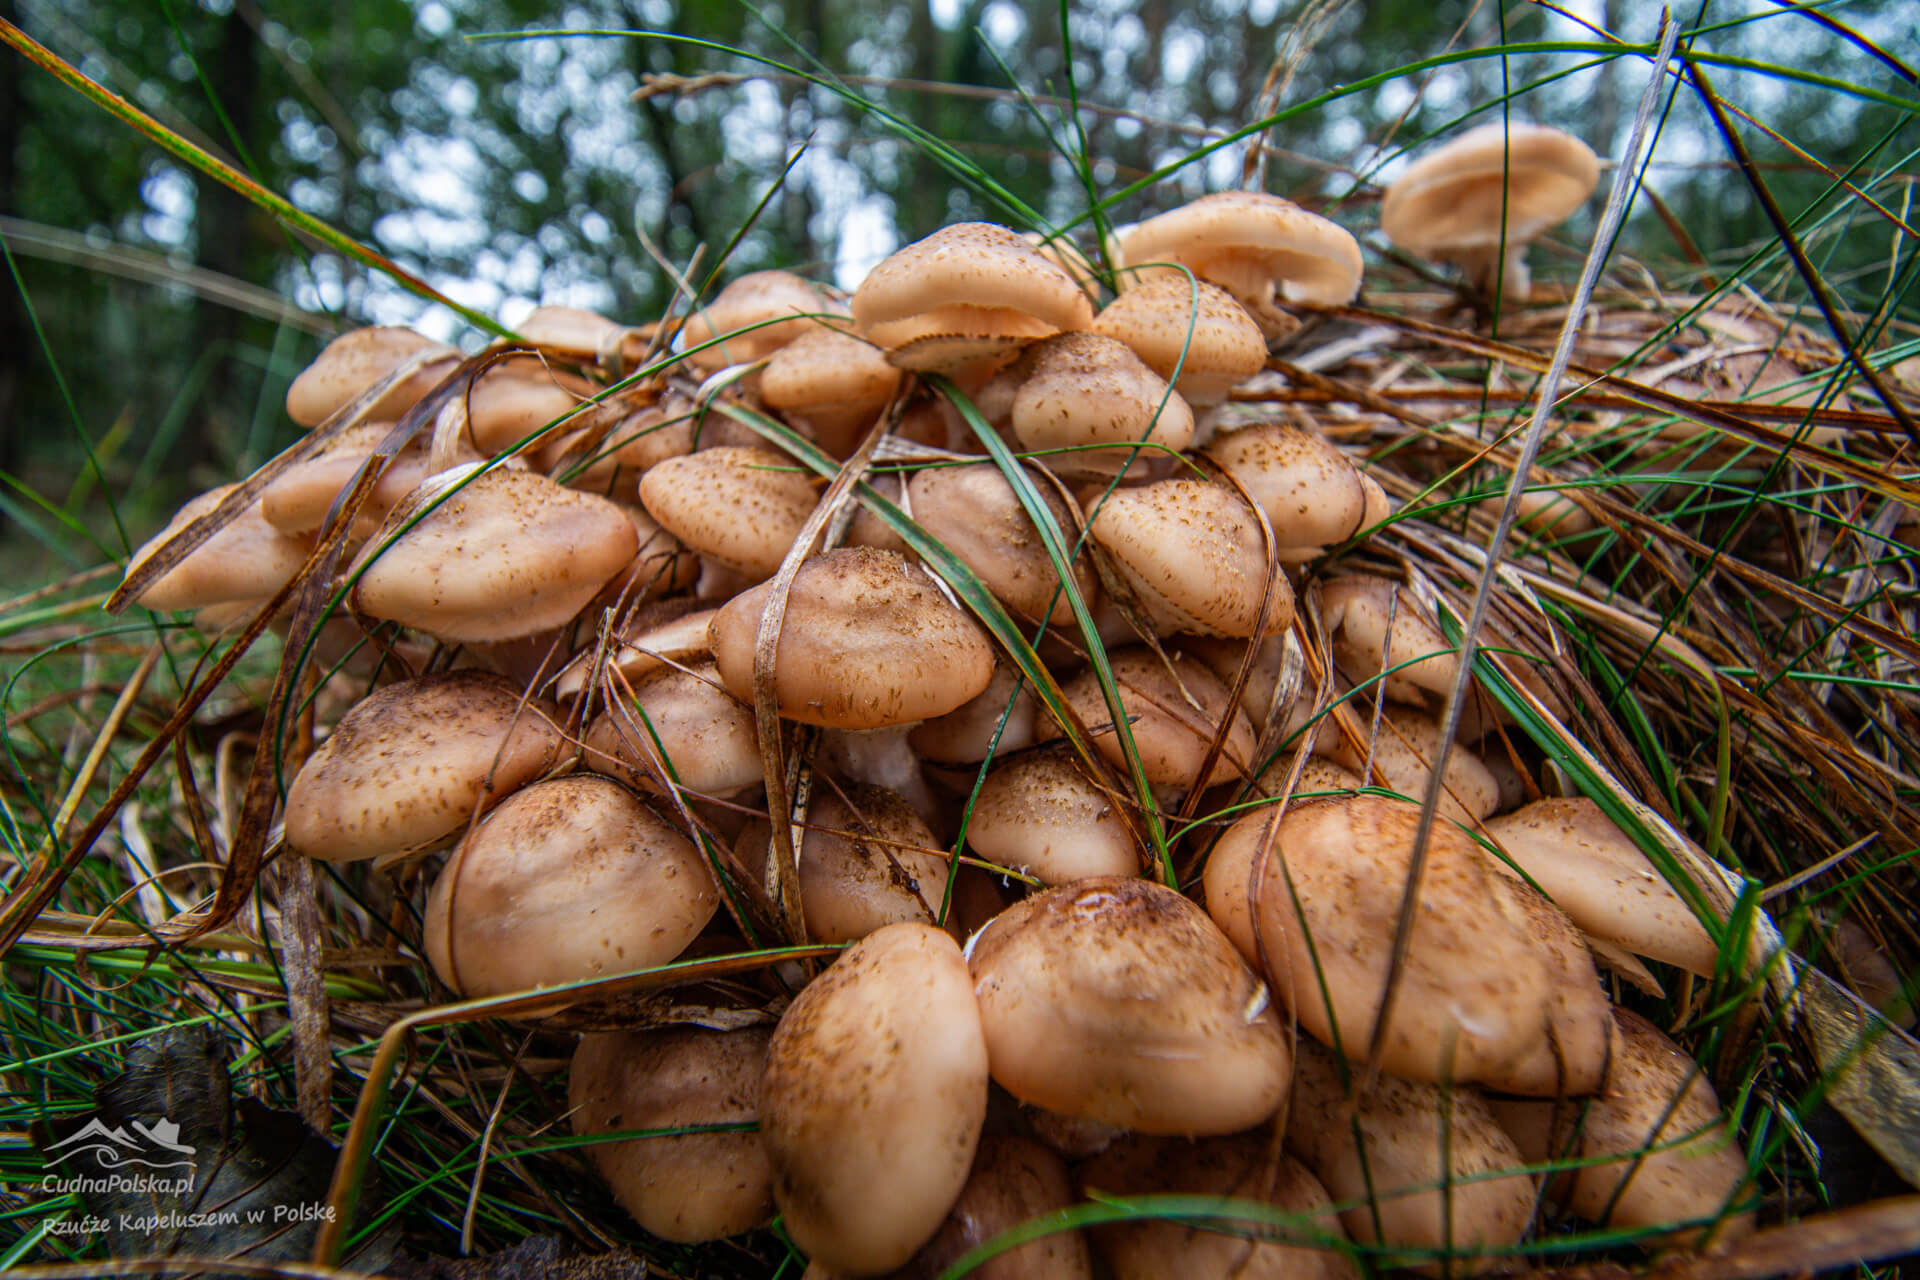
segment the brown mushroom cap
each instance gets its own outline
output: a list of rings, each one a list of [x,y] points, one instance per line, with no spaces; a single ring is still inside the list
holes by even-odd
[[[195,609],[221,604],[267,600],[292,578],[314,548],[313,537],[286,534],[267,522],[256,499],[135,598],[143,607],[161,611]],[[128,577],[180,530],[218,506],[238,486],[230,485],[211,490],[187,502],[165,528],[140,547],[129,560]]]
[[[387,546],[383,535],[371,539],[354,564],[361,572],[352,595],[354,609],[367,616],[392,620],[454,642],[493,642],[525,637],[563,625],[589,603],[608,581],[632,562],[639,548],[634,526],[619,506],[603,498],[571,490],[533,472],[498,468],[474,476]],[[470,468],[457,468],[431,478],[388,517],[391,528],[471,474]]]
[[[361,423],[340,433],[321,452],[287,468],[260,491],[260,513],[265,520],[284,533],[297,537],[318,533],[339,493],[349,485],[376,446],[393,429],[391,422]],[[429,453],[424,447],[404,449],[389,462],[358,511],[350,537],[362,541],[376,530],[386,514],[431,474]],[[454,461],[460,463],[481,460],[472,450],[461,449]]]
[[[717,609],[701,608],[698,601],[675,599],[649,603],[633,615],[622,637],[615,641],[607,659],[609,668],[616,669],[625,680],[636,686],[655,672],[711,656],[707,630]],[[584,689],[595,653],[589,648],[564,667],[554,685],[554,695],[563,700],[574,696]]]
[[[690,316],[682,333],[682,347],[693,347],[719,340],[717,344],[692,354],[689,359],[699,369],[710,371],[730,365],[757,361],[818,328],[817,315],[844,316],[847,308],[823,287],[783,269],[751,272],[727,284],[706,307]]]
[[[915,474],[907,486],[908,504],[916,520],[979,576],[989,590],[1019,616],[1065,626],[1074,619],[1072,608],[1039,532],[1005,476],[993,462],[926,468]],[[1045,483],[1035,485],[1070,547],[1078,525],[1063,500]],[[1098,580],[1089,558],[1083,555],[1074,561],[1075,577],[1083,598],[1092,599]]]
[[[771,1027],[749,1027],[728,1031],[678,1027],[583,1035],[571,1062],[568,1096],[573,1131],[582,1137],[626,1130],[668,1130],[704,1125],[751,1124],[759,1120],[759,1096]],[[613,1190],[615,1199],[650,1233],[675,1242],[697,1243],[739,1234],[765,1222],[773,1215],[772,1170],[756,1132],[705,1132],[632,1139],[586,1146],[583,1153]]]
[[[936,923],[945,898],[950,862],[935,836],[905,798],[885,788],[841,783],[838,788],[816,794],[808,815],[808,830],[800,846],[798,874],[808,934],[823,942],[852,942],[895,922]],[[742,852],[750,870],[763,867],[770,838],[762,823],[748,828],[754,846]]]
[[[1358,1280],[1360,1270],[1339,1246],[1347,1237],[1325,1188],[1303,1164],[1275,1148],[1265,1133],[1254,1133],[1190,1141],[1129,1135],[1120,1139],[1082,1166],[1077,1179],[1085,1190],[1107,1197],[1170,1194],[1186,1197],[1217,1196],[1229,1201],[1264,1203],[1301,1222],[1290,1234],[1299,1244],[1260,1240],[1149,1217],[1094,1228],[1095,1246],[1116,1280],[1159,1280],[1174,1276],[1230,1280]]]
[[[550,765],[561,743],[552,708],[541,699],[526,700],[509,681],[488,672],[461,671],[402,681],[376,690],[348,711],[331,735],[304,763],[287,790],[285,840],[298,853],[331,861],[350,861],[428,848],[463,831],[474,812],[516,791]]]
[[[580,379],[558,372],[537,359],[525,357],[501,361],[482,372],[474,381],[464,403],[468,418],[466,435],[479,454],[491,457],[513,448],[535,432],[578,407],[591,387]],[[542,438],[549,442],[557,437],[557,431]]]
[[[1392,706],[1381,716],[1379,730],[1367,750],[1355,750],[1342,734],[1329,730],[1317,739],[1316,752],[1357,775],[1366,770],[1370,752],[1372,772],[1369,784],[1391,790],[1410,800],[1423,801],[1438,753],[1441,725],[1437,720],[1414,711]],[[1470,829],[1494,812],[1501,796],[1498,781],[1484,763],[1467,748],[1456,744],[1447,754],[1439,808],[1441,815]],[[1362,720],[1369,720],[1368,712],[1361,711]]]
[[[1092,321],[1093,307],[1076,280],[1016,234],[998,225],[974,222],[950,225],[900,250],[874,268],[850,301],[860,334],[883,349],[894,364],[907,369],[952,369],[971,359],[1009,354],[1027,343],[1063,330],[1083,329]]]
[[[996,758],[1031,746],[1037,741],[1039,705],[1030,685],[1023,680],[1011,662],[1002,657],[996,661],[993,676],[986,689],[950,713],[918,723],[909,731],[908,740],[915,755],[932,764],[975,764],[988,758],[989,752]]]
[[[1550,1096],[1593,1092],[1604,1083],[1611,1037],[1607,1000],[1578,931],[1535,891],[1490,867],[1488,854],[1456,826],[1438,822],[1432,828],[1416,914],[1382,1051],[1382,1067],[1410,1079],[1479,1081],[1508,1092]],[[1209,879],[1209,903],[1226,929],[1249,900],[1274,991],[1317,1040],[1353,1056],[1364,1056],[1371,1042],[1385,987],[1420,809],[1413,803],[1365,794],[1302,804],[1284,814],[1263,870],[1256,851],[1266,842],[1270,814],[1261,811],[1235,822],[1211,855],[1225,861],[1220,902]]]
[[[1450,692],[1458,670],[1457,648],[1413,596],[1388,579],[1367,575],[1352,575],[1330,579],[1322,584],[1322,603],[1336,662],[1355,684],[1376,679],[1390,699],[1421,706],[1427,693],[1444,697]]]
[[[1008,423],[1021,448],[1031,451],[1062,451],[1045,459],[1053,470],[1065,475],[1107,477],[1131,465],[1137,470],[1162,452],[1184,450],[1194,437],[1193,415],[1187,403],[1122,342],[1090,332],[1068,332],[1033,345],[1013,372],[1021,379],[1012,400]],[[1143,442],[1155,447],[1137,454],[1129,446]]]
[[[875,345],[834,329],[817,326],[777,350],[760,376],[760,398],[791,421],[810,427],[819,446],[836,457],[847,458],[897,390],[902,374]]]
[[[905,1266],[891,1274],[890,1280],[937,1280],[967,1252],[1030,1220],[1067,1209],[1074,1203],[1073,1187],[1065,1163],[1050,1149],[1027,1139],[1009,1135],[986,1135],[981,1138],[967,1182],[937,1233]],[[1091,1263],[1084,1237],[1077,1231],[1054,1232],[999,1254],[966,1273],[977,1280],[1091,1280]]]
[[[811,475],[792,461],[770,451],[751,447],[719,447],[665,460],[648,470],[640,481],[640,500],[652,517],[696,552],[757,581],[771,576],[777,570],[818,500]]]
[[[965,961],[952,938],[931,926],[903,923],[884,927],[851,947],[798,995],[782,1017],[771,1041],[761,1095],[761,1136],[775,1171],[775,1198],[788,1233],[817,1265],[858,1275],[876,1274],[903,1264],[936,1233],[968,1179],[986,1110],[989,1062]]]
[[[1229,293],[1203,280],[1164,274],[1129,287],[1099,313],[1091,327],[1093,333],[1124,342],[1157,376],[1174,381],[1175,389],[1191,407],[1204,407],[1222,402],[1231,388],[1262,370],[1268,351],[1259,327]]]
[[[1290,1071],[1288,1046],[1264,987],[1205,913],[1172,889],[1140,879],[1111,877],[1077,881],[1015,903],[968,941],[968,958],[994,1080],[1025,1103],[1146,1133],[1189,1136],[1233,1132],[1262,1122],[1284,1102]]]
[[[1148,782],[1185,789],[1193,787],[1212,737],[1229,704],[1230,690],[1204,665],[1179,653],[1171,657],[1172,670],[1150,649],[1135,647],[1112,651],[1110,665]],[[1125,754],[1095,674],[1088,670],[1067,683],[1062,690],[1102,755],[1118,768],[1127,768]],[[1215,785],[1241,777],[1251,768],[1255,742],[1246,714],[1235,707],[1232,723],[1218,756],[1203,786]],[[1048,719],[1042,723],[1039,736],[1043,740],[1061,736],[1058,726]]]
[[[1219,434],[1204,452],[1230,474],[1264,510],[1286,561],[1301,561],[1316,558],[1327,547],[1356,536],[1370,521],[1372,510],[1363,475],[1337,447],[1315,433],[1282,423],[1260,423]]]
[[[1090,536],[1110,553],[1115,566],[1140,598],[1156,631],[1248,638],[1281,632],[1293,621],[1294,591],[1285,576],[1275,572],[1262,614],[1262,592],[1268,580],[1268,554],[1257,519],[1245,502],[1225,486],[1191,480],[1169,480],[1109,494],[1089,519]]]
[[[1599,178],[1599,161],[1587,144],[1560,130],[1523,122],[1495,122],[1472,129],[1413,164],[1387,191],[1381,205],[1381,229],[1394,244],[1409,251],[1459,263],[1469,271],[1478,285],[1489,286],[1500,263],[1503,238],[1507,250],[1506,291],[1509,297],[1526,297],[1529,282],[1522,258],[1526,243],[1576,210],[1592,193]]]
[[[761,784],[763,770],[752,711],[721,686],[714,664],[705,661],[682,669],[674,666],[657,671],[635,687],[632,705],[610,706],[594,723],[584,737],[587,767],[620,779],[644,793],[665,794],[667,777],[698,797],[721,798],[735,795]]]
[[[1363,265],[1358,243],[1346,229],[1287,200],[1260,192],[1233,191],[1209,195],[1116,233],[1118,265],[1137,268],[1166,263],[1177,264],[1233,295],[1271,339],[1297,328],[1297,323],[1277,310],[1277,301],[1319,306],[1343,306],[1357,296]],[[1151,271],[1136,273],[1144,280]]]
[[[1031,874],[1050,886],[1096,876],[1126,876],[1138,872],[1141,854],[1128,824],[1106,796],[1084,774],[1063,745],[1021,755],[995,767],[980,788],[967,829],[967,841],[978,855],[998,865]]]
[[[371,327],[352,330],[331,341],[318,358],[289,385],[286,404],[288,415],[301,426],[314,427],[405,363],[427,352],[440,352],[445,359],[438,359],[386,393],[368,412],[368,418],[387,421],[397,420],[447,374],[452,362],[460,357],[458,350],[402,327]]]
[[[912,722],[947,713],[983,691],[993,676],[993,648],[980,627],[941,595],[929,578],[895,553],[860,546],[827,552],[805,563],[793,579],[774,666],[779,713],[786,718],[830,728],[862,730]],[[755,639],[770,587],[764,584],[733,598],[715,617],[709,635],[722,678],[737,698],[752,700]]]

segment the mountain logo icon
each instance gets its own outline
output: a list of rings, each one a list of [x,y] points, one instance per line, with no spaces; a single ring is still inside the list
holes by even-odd
[[[129,1127],[109,1126],[95,1116],[76,1132],[44,1149],[52,1163],[85,1163],[89,1157],[101,1169],[112,1170],[136,1166],[151,1169],[183,1168],[193,1170],[196,1147],[179,1142],[180,1126],[164,1117],[150,1126],[134,1120]]]

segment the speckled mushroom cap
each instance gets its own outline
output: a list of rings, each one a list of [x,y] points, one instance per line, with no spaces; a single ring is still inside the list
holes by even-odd
[[[1053,1150],[1025,1138],[1004,1134],[983,1134],[966,1184],[936,1234],[889,1280],[938,1280],[968,1252],[1033,1219],[1068,1209],[1076,1201],[1066,1163]],[[1092,1280],[1091,1261],[1081,1232],[1056,1231],[1001,1253],[965,1273],[976,1280]]]
[[[1209,406],[1223,401],[1231,388],[1262,370],[1268,353],[1261,329],[1229,293],[1207,281],[1169,274],[1153,277],[1128,288],[1096,316],[1090,331],[1123,342],[1159,377],[1170,380],[1191,407]]]
[[[461,833],[475,812],[510,794],[550,766],[561,743],[552,707],[541,699],[525,699],[512,682],[490,673],[467,670],[402,681],[376,690],[348,711],[330,736],[304,763],[286,793],[285,838],[290,848],[309,857],[345,862],[424,849]]]
[[[1247,638],[1281,632],[1293,621],[1293,589],[1283,573],[1274,573],[1264,615],[1260,609],[1269,566],[1265,542],[1253,511],[1227,486],[1192,480],[1168,480],[1109,494],[1090,517],[1089,530],[1140,599],[1156,631]]]
[[[1505,209],[1506,294],[1524,299],[1530,284],[1523,258],[1526,243],[1576,210],[1592,193],[1599,178],[1599,160],[1584,142],[1560,130],[1534,124],[1492,122],[1469,131],[1417,161],[1387,190],[1381,205],[1381,229],[1394,244],[1409,251],[1461,264],[1481,287],[1490,286],[1501,259],[1503,204]]]
[[[470,468],[457,468],[433,477],[390,515],[387,528],[394,528],[440,493],[449,495],[388,547],[385,531],[371,539],[354,564],[366,567],[352,593],[353,608],[367,616],[392,620],[452,642],[477,643],[521,638],[562,625],[585,607],[609,580],[632,562],[639,548],[634,526],[618,506],[606,499],[572,490],[536,473],[500,468],[473,476]],[[456,492],[452,486],[471,475]]]
[[[1417,801],[1424,799],[1438,751],[1441,726],[1436,719],[1403,707],[1391,706],[1381,715],[1378,733],[1358,751],[1341,733],[1330,730],[1317,738],[1316,753],[1360,775],[1371,758],[1372,772],[1371,783]],[[1471,829],[1494,812],[1500,797],[1498,781],[1474,752],[1456,743],[1448,753],[1439,808],[1440,815]],[[1361,719],[1371,727],[1371,712],[1361,711]]]
[[[1262,1122],[1285,1101],[1292,1057],[1266,990],[1203,910],[1171,889],[1142,879],[1111,877],[1082,880],[1035,895],[1009,907],[969,940],[967,951],[993,1078],[1019,1100],[1053,1111],[1151,1134],[1191,1136],[1234,1132]]]
[[[1278,301],[1324,307],[1344,305],[1356,297],[1364,263],[1356,240],[1346,229],[1285,199],[1260,192],[1226,192],[1209,195],[1115,233],[1120,266],[1137,267],[1163,263],[1178,264],[1234,296],[1271,340],[1292,331],[1298,323],[1278,310]],[[1151,269],[1137,273],[1142,280],[1151,274]]]
[[[716,609],[702,607],[695,601],[677,598],[649,603],[634,614],[608,654],[607,666],[618,670],[622,678],[635,686],[656,672],[711,656],[707,631]],[[590,649],[569,662],[555,681],[554,695],[562,700],[575,696],[585,687],[595,653]]]
[[[826,552],[803,565],[792,582],[774,667],[775,691],[781,716],[824,727],[861,730],[908,723],[947,713],[983,691],[993,676],[993,648],[980,626],[943,597],[926,574],[893,552],[858,546]],[[735,696],[751,703],[755,637],[770,589],[765,583],[734,598],[715,617],[709,635],[722,678]]]
[[[1020,377],[1007,420],[1022,449],[1052,452],[1043,460],[1057,473],[1069,476],[1111,477],[1125,467],[1138,472],[1156,458],[1186,448],[1194,436],[1194,416],[1184,399],[1122,342],[1090,332],[1066,332],[1032,346],[1011,375]],[[1138,451],[1124,447],[1143,442],[1154,447]]]
[[[848,457],[893,395],[903,374],[873,344],[831,328],[814,327],[775,352],[760,376],[761,400],[791,421],[809,427],[822,448],[837,457]]]
[[[725,446],[667,459],[649,469],[640,481],[640,500],[650,515],[694,551],[756,581],[773,576],[817,502],[817,493],[811,474],[783,456],[755,447]]]
[[[885,350],[894,365],[912,370],[950,370],[977,358],[1007,355],[1030,342],[1061,331],[1085,328],[1093,318],[1093,306],[1078,282],[1015,233],[995,224],[973,222],[950,225],[896,252],[873,269],[850,300],[859,334]]]
[[[369,411],[369,418],[391,421],[399,418],[447,374],[460,351],[402,327],[369,327],[350,331],[333,340],[288,388],[286,406],[289,417],[304,427],[315,426],[408,361],[428,352],[443,355],[385,394]]]
[[[1714,973],[1719,952],[1702,924],[1626,833],[1608,819],[1593,800],[1584,798],[1542,799],[1487,823],[1487,833],[1582,930],[1634,952],[1708,978]],[[1511,870],[1496,860],[1499,870]]]
[[[345,430],[317,455],[287,468],[260,492],[260,510],[265,519],[283,532],[294,535],[317,534],[338,494],[349,485],[371,452],[392,429],[392,423],[369,422]],[[425,447],[409,447],[395,456],[375,483],[356,517],[352,537],[360,541],[371,534],[392,508],[431,474],[430,455]],[[473,451],[461,447],[452,461],[457,464],[481,460]]]
[[[475,379],[464,403],[468,418],[466,436],[478,453],[490,457],[515,447],[537,431],[578,407],[590,388],[583,382],[530,357],[504,360],[486,369]],[[557,430],[543,437],[543,442],[557,439]]]
[[[1381,1074],[1363,1097],[1351,1097],[1333,1054],[1303,1037],[1297,1045],[1295,1082],[1287,1119],[1287,1144],[1312,1169],[1334,1200],[1351,1206],[1340,1215],[1352,1240],[1420,1251],[1450,1249],[1457,1255],[1445,1264],[1430,1262],[1413,1268],[1430,1275],[1472,1275],[1505,1269],[1533,1219],[1535,1192],[1532,1178],[1519,1170],[1524,1163],[1518,1146],[1497,1122],[1485,1096],[1469,1086],[1438,1087]]]
[[[135,601],[146,608],[163,611],[202,608],[212,605],[266,600],[292,579],[314,547],[313,537],[289,535],[266,522],[257,499],[139,595]],[[187,502],[162,531],[141,546],[129,560],[128,576],[171,538],[196,519],[212,511],[237,486],[229,485],[211,490]]]
[[[1348,540],[1385,514],[1377,509],[1361,472],[1337,447],[1315,433],[1285,423],[1258,423],[1217,435],[1204,452],[1221,465],[1264,510],[1286,560],[1298,562],[1316,558],[1329,546]]]
[[[1476,1081],[1506,1091],[1545,1097],[1591,1093],[1604,1084],[1612,1033],[1607,1000],[1585,946],[1571,923],[1530,887],[1493,869],[1480,845],[1451,823],[1432,826],[1417,913],[1380,1059],[1383,1068],[1411,1079]],[[1420,807],[1371,794],[1301,804],[1285,812],[1264,863],[1259,857],[1271,814],[1259,811],[1235,823],[1213,850],[1238,882],[1208,880],[1209,907],[1227,928],[1238,904],[1249,904],[1276,998],[1290,1005],[1303,1028],[1324,1044],[1338,1042],[1348,1057],[1364,1057],[1379,1014]]]
[[[853,942],[893,922],[936,923],[946,894],[950,862],[939,841],[905,798],[882,787],[844,783],[817,793],[808,813],[808,827],[799,852],[798,878],[808,934],[818,942]],[[764,866],[766,833],[763,828],[752,833],[761,839],[757,848],[746,850],[748,866]]]
[[[688,319],[682,333],[683,350],[720,340],[717,344],[692,353],[688,359],[699,369],[708,371],[761,359],[814,330],[820,322],[812,318],[819,315],[838,316],[846,314],[846,306],[824,288],[783,269],[751,272],[727,284],[710,303]]]
[[[658,668],[636,686],[631,706],[623,699],[598,716],[584,737],[587,767],[618,778],[642,792],[665,795],[669,779],[701,799],[734,796],[763,782],[753,712],[721,686],[712,662]]]
[[[424,949],[441,980],[470,999],[606,976],[670,963],[700,933],[719,906],[719,893],[705,858],[688,839],[620,783],[592,774],[576,774],[523,787],[498,806],[457,847],[433,884],[425,914]]]
[[[1130,647],[1111,652],[1110,664],[1148,782],[1184,789],[1194,786],[1208,745],[1229,702],[1230,690],[1204,664],[1178,653],[1171,656],[1172,671],[1150,648]],[[1112,726],[1112,716],[1093,672],[1076,676],[1062,687],[1067,699],[1090,733],[1095,747],[1117,768],[1126,769],[1125,753]],[[1235,707],[1231,727],[1204,785],[1216,785],[1244,776],[1251,766],[1255,744],[1251,726],[1244,713]],[[1049,719],[1043,721],[1040,736],[1044,740],[1059,736],[1058,726]]]
[[[1023,754],[995,767],[980,787],[967,828],[967,842],[979,856],[1000,866],[1031,874],[1050,887],[1095,876],[1123,876],[1138,873],[1141,855],[1131,830],[1112,800],[1088,778],[1063,745]]]
[[[581,1137],[625,1130],[669,1130],[706,1126],[753,1124],[759,1119],[759,1093],[772,1027],[746,1027],[723,1031],[688,1026],[585,1035],[575,1051],[567,1079],[572,1130]],[[688,1132],[589,1145],[582,1152],[612,1189],[615,1198],[650,1234],[685,1244],[710,1241],[745,1232],[772,1218],[772,1170],[756,1132]]]
[[[1020,617],[1066,626],[1075,615],[1039,533],[1006,477],[993,462],[957,466],[929,467],[915,474],[907,485],[909,508],[921,525],[978,575],[990,591]],[[1077,523],[1056,491],[1044,482],[1034,485],[1051,512],[1067,546],[1077,537]],[[1083,554],[1074,563],[1076,583],[1083,597],[1091,601],[1099,583],[1089,558]]]
[[[1327,580],[1322,586],[1322,605],[1332,642],[1333,657],[1347,676],[1357,683],[1378,679],[1388,698],[1416,705],[1424,704],[1423,693],[1446,697],[1459,671],[1457,650],[1412,594],[1388,579],[1367,575],[1348,575]]]

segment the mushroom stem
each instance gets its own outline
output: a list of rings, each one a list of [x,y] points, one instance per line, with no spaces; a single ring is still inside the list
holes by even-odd
[[[1527,241],[1511,237],[1507,241],[1504,259],[1499,245],[1495,244],[1480,248],[1457,248],[1448,253],[1448,260],[1460,267],[1474,287],[1491,298],[1498,285],[1501,296],[1508,301],[1523,302],[1530,298],[1531,288],[1530,270],[1525,260]]]
[[[825,730],[819,747],[826,760],[850,781],[886,788],[905,798],[928,826],[937,832],[946,826],[942,806],[927,781],[919,757],[914,753],[908,739],[909,733],[920,721],[870,730]]]

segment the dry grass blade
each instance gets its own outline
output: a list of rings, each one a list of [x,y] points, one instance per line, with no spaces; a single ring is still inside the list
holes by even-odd
[[[1797,992],[1802,1027],[1820,1065],[1828,1099],[1839,1111],[1853,1118],[1861,1135],[1909,1183],[1920,1188],[1920,1045],[1818,969],[1809,965],[1801,968]]]

